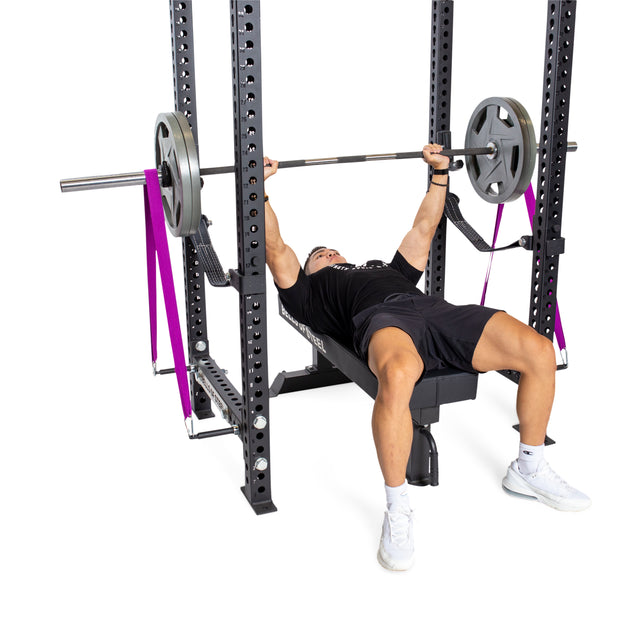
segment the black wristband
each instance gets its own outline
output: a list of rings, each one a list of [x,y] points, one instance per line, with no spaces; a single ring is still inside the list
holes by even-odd
[[[438,183],[438,182],[431,181],[430,184],[431,185],[433,185],[441,187],[447,187],[447,184]]]
[[[448,169],[434,169],[433,172],[434,175],[448,175]]]

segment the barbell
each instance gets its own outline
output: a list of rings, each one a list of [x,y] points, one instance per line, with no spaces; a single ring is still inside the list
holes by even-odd
[[[491,203],[510,202],[524,194],[533,174],[537,150],[533,125],[525,108],[516,99],[494,97],[483,100],[476,108],[470,118],[465,137],[465,147],[461,149],[444,149],[439,153],[448,157],[465,156],[470,182],[480,197]],[[155,158],[161,186],[163,204],[167,223],[174,237],[192,236],[197,231],[201,216],[200,192],[202,187],[201,176],[235,172],[235,166],[200,168],[194,139],[187,118],[180,112],[161,113],[156,120],[155,139]],[[66,192],[145,184],[145,172],[137,172],[60,180],[61,191]],[[344,156],[279,162],[280,169],[369,161],[424,158],[421,151],[399,153]],[[578,145],[569,142],[565,151],[575,151]]]

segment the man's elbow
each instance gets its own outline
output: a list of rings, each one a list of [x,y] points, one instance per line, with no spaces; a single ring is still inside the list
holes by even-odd
[[[432,240],[437,230],[438,226],[438,222],[432,221],[422,221],[413,227],[416,234],[420,238],[419,243],[426,243],[427,246],[430,246]]]
[[[272,263],[276,263],[282,260],[288,249],[287,245],[283,242],[281,238],[270,240],[266,237],[265,250],[267,264]]]

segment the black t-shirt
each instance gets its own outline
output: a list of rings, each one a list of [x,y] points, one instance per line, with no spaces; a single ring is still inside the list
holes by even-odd
[[[282,302],[286,310],[297,320],[322,333],[326,333],[344,344],[351,345],[353,328],[352,318],[365,309],[384,301],[389,295],[406,293],[423,294],[416,286],[422,275],[421,271],[410,265],[400,253],[396,253],[390,264],[377,260],[370,261],[358,267],[352,264],[336,264],[325,267],[308,277],[301,268],[294,286],[286,289],[278,288]]]

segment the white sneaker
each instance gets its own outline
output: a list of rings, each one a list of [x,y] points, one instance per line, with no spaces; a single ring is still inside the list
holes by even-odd
[[[569,485],[553,471],[545,460],[541,462],[537,470],[530,474],[523,474],[520,470],[516,459],[509,467],[506,475],[502,482],[503,488],[509,493],[521,497],[527,497],[535,499],[553,508],[564,511],[580,511],[588,508],[591,504],[590,498]]]
[[[408,569],[412,566],[414,557],[413,528],[413,515],[410,509],[385,512],[378,554],[377,558],[380,564],[386,569],[394,571],[403,571]]]

